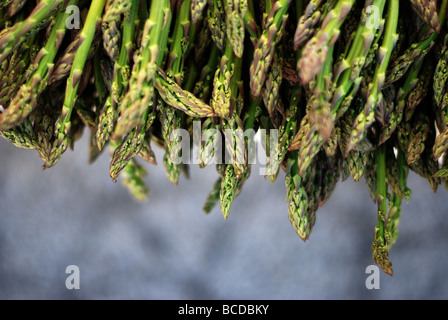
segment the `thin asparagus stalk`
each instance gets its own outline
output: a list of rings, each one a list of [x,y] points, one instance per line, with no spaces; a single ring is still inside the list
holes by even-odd
[[[10,4],[8,5],[7,12],[8,16],[12,17],[13,16],[19,11],[20,11],[26,2],[28,0],[12,0]]]
[[[355,96],[364,77],[364,69],[368,67],[371,59],[369,55],[377,49],[379,39],[382,33],[382,22],[381,20],[377,30],[366,23],[368,18],[367,7],[363,10],[362,22],[358,27],[355,33],[353,41],[351,45],[335,70],[335,79],[336,87],[332,98],[331,107],[336,118],[341,117],[348,108],[354,96]],[[383,16],[385,0],[374,0],[371,5],[378,8],[379,19]]]
[[[203,122],[202,127],[202,140],[199,146],[199,154],[198,158],[199,166],[202,168],[206,167],[220,152],[221,144],[221,132],[219,131],[220,125],[215,123],[214,118],[208,118]]]
[[[424,114],[419,113],[417,118],[415,122],[409,135],[409,139],[407,151],[406,153],[408,165],[415,163],[424,151],[426,142],[428,138],[430,130],[430,120],[428,116]]]
[[[177,131],[181,126],[181,118],[175,108],[167,105],[164,101],[159,101],[159,116],[162,128],[162,135],[166,143],[166,149],[163,161],[166,171],[167,176],[174,185],[177,185],[179,177],[183,164],[178,164],[174,162],[181,156],[180,142],[181,138]],[[183,78],[183,57],[187,49],[187,47],[181,43],[187,43],[188,31],[190,23],[190,0],[186,0],[180,6],[176,20],[172,40],[172,46],[169,54],[168,67],[168,76],[172,79],[176,81],[178,85],[181,85]]]
[[[288,216],[296,232],[302,240],[307,241],[312,231],[316,217],[316,210],[319,205],[321,189],[320,180],[317,174],[317,165],[315,166],[309,167],[306,173],[301,175],[298,171],[298,168],[296,160],[298,155],[296,151],[292,151],[288,160],[288,171],[285,179],[285,183],[287,190]]]
[[[33,45],[35,38],[31,36],[27,41],[23,42],[17,50],[13,52],[9,60],[4,61],[3,68],[0,80],[0,104],[4,105],[8,110],[11,104],[11,100],[13,99],[21,85],[28,80],[28,74],[32,72],[32,66],[29,66],[31,61],[35,58],[34,50],[35,52],[35,45]],[[14,106],[11,111],[4,111],[8,113],[1,117],[0,122],[8,122],[10,117],[12,122],[15,115],[12,111],[16,108]],[[0,125],[5,127],[5,129],[12,126],[4,125]]]
[[[374,262],[378,264],[385,273],[392,275],[393,271],[391,263],[388,256],[388,251],[387,249],[389,245],[390,237],[387,233],[387,195],[386,172],[386,154],[384,144],[376,150],[376,178],[378,211],[377,226],[375,227],[374,240],[372,246],[373,258]]]
[[[214,75],[212,99],[211,104],[213,109],[219,117],[230,119],[233,114],[235,106],[235,102],[238,95],[238,83],[240,80],[242,59],[235,56],[229,40],[227,40],[224,54],[221,58],[220,64]]]
[[[156,78],[155,85],[162,99],[169,105],[184,112],[186,114],[193,117],[210,117],[217,116],[213,108],[194,96],[191,92],[182,89],[176,82],[165,75],[163,71],[158,69]]]
[[[406,183],[407,175],[409,170],[407,165],[405,152],[400,149],[392,148],[389,145],[386,156],[386,176],[387,184],[390,189],[394,195],[409,202],[410,200],[410,195],[411,191],[407,188]],[[392,205],[397,206],[398,201],[391,200]],[[396,151],[397,155],[394,155]]]
[[[346,17],[350,11],[355,1],[351,0],[339,0],[333,9],[329,11],[323,20],[321,27],[314,37],[313,37],[305,44],[300,58],[298,61],[297,66],[302,84],[307,84],[322,70],[324,63],[329,55],[329,48],[332,47],[338,38],[340,33],[340,28]]]
[[[315,86],[313,90],[313,95],[309,100],[308,108],[309,108],[305,117],[308,117],[309,125],[304,127],[304,131],[299,130],[297,136],[303,136],[301,143],[300,141],[298,160],[299,174],[303,175],[310,165],[324,144],[329,138],[334,127],[333,120],[331,114],[330,106],[328,100],[332,93],[331,72],[330,64],[332,60],[329,58],[326,62],[324,67],[318,75]],[[330,57],[331,57],[333,50],[333,45],[330,49]],[[292,150],[292,146],[297,146],[296,144],[292,145],[289,150]]]
[[[280,0],[275,2],[269,12],[261,35],[256,45],[254,52],[254,57],[250,67],[250,86],[253,97],[258,97],[264,84],[270,66],[273,58],[276,45],[280,40],[288,17],[287,13],[291,0]]]
[[[199,21],[202,16],[204,10],[207,4],[207,0],[192,0],[191,3],[191,12],[192,22],[195,24]]]
[[[391,247],[397,240],[398,236],[398,229],[399,219],[401,215],[401,205],[402,199],[406,199],[409,203],[411,190],[407,188],[406,182],[409,170],[408,166],[406,165],[406,161],[404,152],[399,149],[397,153],[396,166],[398,169],[398,179],[399,184],[397,189],[394,189],[392,196],[391,203],[389,210],[386,231],[390,236],[388,251]]]
[[[243,54],[244,48],[244,38],[245,34],[244,23],[243,17],[244,17],[247,11],[247,1],[239,0],[225,0],[224,4],[226,16],[226,25],[227,37],[229,40],[232,47],[234,53],[236,57],[241,58]]]
[[[381,144],[388,140],[402,121],[404,112],[406,106],[406,102],[410,94],[417,84],[418,81],[417,78],[422,66],[423,59],[417,60],[409,71],[403,84],[398,90],[398,92],[396,95],[396,100],[395,107],[392,113],[390,118],[390,122],[388,126],[383,127],[382,131],[380,135],[380,144]],[[407,147],[403,149],[407,150]]]
[[[140,51],[134,58],[134,65],[129,83],[129,88],[119,107],[120,115],[120,121],[118,121],[113,134],[114,137],[122,136],[128,133],[135,127],[145,123],[142,121],[144,114],[148,111],[148,107],[154,102],[154,88],[157,70],[157,67],[162,65],[167,47],[168,38],[172,15],[171,14],[170,4],[168,0],[156,1],[151,3],[150,16],[145,22]]]
[[[261,94],[265,105],[268,111],[271,120],[275,127],[278,128],[282,120],[283,107],[281,102],[280,87],[283,79],[282,72],[282,59],[279,53],[274,53],[273,61],[269,70],[265,84]]]
[[[114,61],[119,50],[119,44],[121,36],[119,25],[121,21],[121,16],[127,12],[131,10],[132,1],[128,0],[108,0],[105,8],[105,12],[103,16],[102,21],[101,27],[103,32],[103,42],[104,48],[107,53],[113,62]]]
[[[209,28],[211,32],[211,37],[214,42],[218,48],[222,51],[224,51],[226,42],[225,14],[224,4],[222,0],[212,0],[212,5],[208,6],[207,13],[207,20]]]
[[[143,166],[137,163],[136,159],[132,159],[126,166],[123,171],[122,176],[123,185],[126,186],[135,199],[140,200],[146,200],[149,195],[149,188],[145,185],[144,178],[147,174],[147,172]]]
[[[35,149],[38,147],[35,139],[31,122],[29,120],[25,120],[24,122],[17,126],[11,129],[4,130],[0,130],[0,136],[8,140],[17,147],[27,149]]]
[[[322,16],[322,12],[320,10],[320,6],[323,0],[311,0],[308,4],[303,15],[300,18],[298,22],[294,37],[294,49],[297,50],[312,36],[315,30],[315,26],[321,21]]]
[[[99,115],[98,124],[96,131],[96,138],[98,149],[101,151],[109,139],[114,129],[118,116],[118,104],[121,102],[128,87],[130,73],[129,69],[130,65],[131,56],[134,49],[135,30],[136,24],[135,20],[137,17],[139,6],[138,0],[133,0],[132,2],[130,11],[124,16],[123,23],[123,31],[122,42],[119,56],[114,65],[113,81],[111,87],[111,91]]]
[[[78,85],[79,86],[83,71],[93,39],[95,31],[98,27],[102,12],[105,4],[105,0],[99,0],[92,3],[87,16],[85,24],[80,35],[80,44],[73,60],[73,65],[69,77],[67,81],[65,97],[61,113],[60,119],[55,129],[57,133],[57,138],[51,152],[49,162],[45,164],[46,168],[53,166],[60,158],[65,151],[68,145],[68,141],[67,140],[71,125],[70,119],[77,96]]]
[[[222,181],[222,177],[219,177],[213,185],[212,189],[208,196],[207,197],[203,207],[204,212],[207,214],[211,212],[216,205],[220,199],[220,194]]]
[[[234,168],[234,174],[236,179],[238,179],[244,174],[247,169],[248,163],[248,157],[246,143],[243,131],[243,123],[239,116],[235,115],[230,121],[224,121],[225,135],[225,145],[229,155],[230,162]]]
[[[431,28],[437,32],[440,32],[440,25],[438,17],[437,8],[437,1],[423,0],[410,0],[413,8],[424,22],[428,24]]]
[[[379,53],[378,62],[373,79],[373,82],[369,85],[367,101],[363,112],[356,117],[351,134],[351,137],[347,147],[346,153],[350,152],[361,140],[365,138],[368,129],[374,121],[374,110],[377,104],[385,80],[386,72],[391,55],[397,36],[396,32],[398,20],[399,6],[398,1],[391,1],[388,3],[387,20],[382,45],[379,49]]]
[[[417,82],[414,87],[409,93],[406,103],[405,116],[405,120],[408,121],[410,120],[417,106],[420,105],[427,95],[430,87],[430,82],[434,74],[434,68],[432,64],[427,57],[426,57],[419,75]]]
[[[245,28],[248,33],[250,37],[250,39],[254,47],[256,46],[259,36],[261,32],[260,28],[256,21],[255,16],[253,0],[248,0],[247,9],[246,13],[243,17]]]
[[[250,172],[249,167],[240,178],[235,178],[234,166],[230,165],[225,165],[225,172],[221,182],[220,200],[221,208],[222,213],[224,218],[227,219],[229,215],[231,209],[231,205],[234,199],[240,194],[242,186],[249,176]]]
[[[279,141],[273,145],[274,149],[278,149],[276,153],[275,150],[269,150],[270,154],[266,168],[265,179],[269,177],[271,182],[274,182],[277,177],[280,167],[283,162],[285,158],[292,139],[295,135],[297,130],[297,118],[299,86],[296,86],[293,90],[291,96],[289,109],[286,112],[286,116],[282,124],[279,129],[278,134]]]

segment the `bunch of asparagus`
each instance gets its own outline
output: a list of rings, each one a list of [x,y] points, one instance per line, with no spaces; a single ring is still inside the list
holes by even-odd
[[[317,209],[327,201],[339,180],[351,177],[357,182],[363,178],[378,209],[372,247],[373,259],[386,273],[393,274],[388,252],[396,240],[402,200],[410,201],[410,191],[405,184],[410,170],[425,178],[434,192],[441,183],[448,188],[448,41],[446,24],[447,0],[434,1],[424,0],[329,0],[152,0],[0,0],[0,135],[17,146],[36,150],[48,168],[56,164],[68,147],[72,148],[86,127],[90,134],[90,161],[94,160],[107,147],[111,153],[110,176],[114,181],[119,177],[137,199],[145,199],[149,191],[144,181],[146,171],[139,159],[156,165],[153,143],[166,149],[163,163],[170,181],[177,185],[181,173],[188,175],[188,164],[176,161],[182,151],[179,143],[183,138],[177,129],[184,129],[192,136],[195,123],[219,133],[263,129],[276,146],[275,152],[266,143],[265,150],[269,158],[265,178],[275,181],[280,169],[285,171],[289,220],[302,240],[308,239],[315,223]],[[228,217],[232,202],[238,195],[252,168],[247,151],[253,138],[234,135],[230,140],[244,146],[236,150],[228,140],[220,152],[230,154],[229,163],[215,163],[219,176],[205,202],[204,211],[209,213],[219,201],[224,218]],[[199,144],[199,163],[201,167],[211,163],[215,152],[216,136],[210,136]]]

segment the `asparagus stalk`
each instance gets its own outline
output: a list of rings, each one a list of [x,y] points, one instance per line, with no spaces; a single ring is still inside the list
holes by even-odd
[[[363,112],[356,117],[347,148],[346,153],[350,152],[361,140],[365,138],[368,129],[374,121],[374,110],[378,102],[379,96],[381,96],[381,90],[384,84],[387,68],[397,37],[396,31],[398,21],[399,5],[399,1],[390,1],[388,4],[387,18],[382,46],[379,49],[379,54],[378,61],[373,80],[368,89],[368,98]]]
[[[411,4],[412,4],[413,8],[424,22],[428,24],[431,28],[437,32],[440,32],[440,25],[438,17],[437,8],[437,1],[423,0],[410,0]]]
[[[103,32],[103,42],[104,48],[107,53],[113,62],[115,60],[117,54],[119,50],[119,45],[121,34],[120,30],[119,25],[121,21],[121,16],[127,12],[131,10],[132,1],[128,0],[108,0],[105,8],[105,12],[103,16],[102,21],[101,27]]]
[[[195,24],[199,21],[207,4],[207,0],[192,0],[191,3],[191,12],[192,22]]]
[[[120,116],[120,121],[118,121],[112,136],[117,137],[125,135],[138,125],[144,125],[144,121],[145,115],[148,111],[148,105],[151,106],[154,101],[154,88],[157,70],[157,66],[161,66],[166,51],[168,38],[172,15],[171,14],[170,4],[168,0],[156,1],[151,3],[150,16],[145,22],[140,51],[134,57],[134,64],[129,84],[129,89],[123,99],[122,103],[119,108]]]
[[[130,72],[130,64],[131,56],[135,46],[134,44],[136,21],[139,5],[138,0],[132,0],[131,9],[124,17],[123,24],[123,33],[120,53],[117,61],[115,62],[114,67],[113,80],[111,86],[111,91],[100,113],[96,130],[96,135],[97,147],[101,151],[109,139],[114,129],[118,116],[118,105],[122,100],[128,87]]]
[[[175,129],[181,128],[181,118],[175,108],[172,107],[163,102],[159,102],[159,116],[162,128],[162,135],[167,145],[167,148],[164,157],[164,165],[169,179],[174,185],[178,184],[179,175],[181,171],[183,164],[176,164],[174,160],[181,156],[180,143],[181,138]],[[171,50],[169,54],[168,69],[168,75],[180,85],[183,79],[182,70],[183,72],[183,56],[187,48],[181,44],[187,42],[188,32],[190,21],[190,0],[185,0],[180,7],[175,24]]]
[[[250,66],[250,86],[253,97],[258,97],[264,84],[270,66],[274,55],[275,47],[280,40],[288,17],[287,13],[291,0],[280,0],[275,2],[269,12],[261,35],[255,47],[253,60]]]
[[[377,218],[377,226],[375,227],[374,240],[372,246],[373,258],[374,262],[378,264],[385,273],[392,275],[393,271],[391,263],[389,259],[387,247],[388,248],[390,240],[390,236],[387,232],[387,195],[386,172],[386,153],[384,145],[381,145],[376,152],[376,179],[378,211]]]
[[[316,35],[309,40],[304,47],[300,58],[298,61],[297,66],[302,84],[307,84],[321,71],[326,60],[329,55],[329,48],[332,47],[338,38],[340,33],[340,28],[344,20],[351,9],[355,1],[351,0],[339,0],[333,9],[329,11],[323,20],[320,28]]]
[[[46,168],[50,167],[57,163],[62,155],[65,151],[68,145],[68,136],[71,126],[71,116],[77,97],[77,91],[79,86],[83,71],[93,39],[95,31],[98,27],[102,12],[105,4],[105,0],[99,0],[92,3],[87,16],[85,24],[80,34],[80,43],[73,60],[73,65],[71,69],[70,75],[67,81],[65,96],[60,118],[56,127],[57,137],[50,156],[49,162],[45,164]]]
[[[224,5],[222,0],[212,0],[210,6],[208,6],[207,15],[207,20],[209,28],[211,32],[211,37],[214,42],[218,48],[223,52],[225,48],[226,39],[225,16],[225,12]]]
[[[285,183],[287,190],[288,214],[290,221],[298,235],[303,241],[307,240],[311,231],[311,221],[309,221],[308,208],[309,203],[307,194],[302,182],[301,177],[297,171],[297,165],[294,160],[297,156],[297,152],[293,152],[289,161],[289,170],[285,179]]]
[[[212,189],[207,198],[203,206],[203,208],[204,212],[208,214],[209,213],[211,212],[218,202],[220,198],[221,187],[222,181],[222,177],[219,177],[213,185]]]

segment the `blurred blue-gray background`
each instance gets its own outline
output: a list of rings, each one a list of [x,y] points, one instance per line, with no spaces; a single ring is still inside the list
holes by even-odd
[[[181,177],[179,186],[173,186],[165,176],[160,149],[156,153],[159,165],[144,164],[148,170],[147,182],[152,191],[147,202],[136,202],[121,184],[112,182],[108,174],[110,154],[105,153],[93,164],[88,164],[87,135],[75,144],[75,151],[68,150],[55,167],[41,171],[42,162],[35,151],[16,148],[4,139],[0,141],[0,299],[448,299],[448,192],[441,187],[435,195],[426,181],[414,174],[410,175],[408,183],[412,191],[411,203],[403,205],[398,241],[390,252],[394,276],[380,275],[380,289],[367,290],[365,268],[372,264],[371,245],[376,218],[376,208],[370,198],[363,180],[356,185],[351,178],[339,183],[330,200],[319,210],[313,233],[307,242],[303,242],[295,233],[288,219],[283,174],[272,184],[256,173],[252,175],[233,204],[229,220],[224,220],[218,206],[207,216],[202,211],[202,205],[217,176],[214,165],[201,170],[197,165],[191,165],[191,179]],[[67,265],[77,265],[80,270],[80,290],[68,290],[65,285]]]

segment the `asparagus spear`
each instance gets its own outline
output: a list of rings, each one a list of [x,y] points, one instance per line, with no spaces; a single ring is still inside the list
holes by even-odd
[[[333,9],[329,11],[323,20],[320,28],[316,35],[309,40],[304,47],[300,58],[297,64],[297,69],[299,70],[300,78],[303,84],[307,84],[322,70],[324,63],[329,55],[329,48],[332,47],[338,38],[340,33],[340,28],[345,18],[350,11],[354,3],[354,0],[339,0]]]
[[[424,151],[426,142],[428,138],[431,129],[430,126],[430,118],[426,115],[422,113],[419,113],[409,135],[409,139],[407,151],[406,155],[407,157],[407,161],[408,165],[415,163]]]
[[[289,161],[289,170],[286,176],[285,181],[287,191],[288,213],[289,218],[296,232],[302,240],[307,240],[312,228],[308,213],[309,212],[308,205],[309,205],[308,196],[302,182],[301,176],[297,173],[297,165],[294,160],[297,156],[297,152],[293,152]]]
[[[101,27],[103,32],[103,42],[104,48],[107,53],[113,62],[114,61],[119,50],[118,47],[121,35],[119,27],[121,20],[121,16],[127,12],[131,9],[132,1],[128,0],[108,0],[105,8],[105,12],[103,16],[102,21]]]
[[[37,52],[35,43],[35,37],[30,37],[27,41],[23,42],[17,50],[13,52],[9,60],[4,61],[0,81],[0,103],[9,109],[11,104],[11,100],[16,94],[21,85],[28,80],[29,75],[33,70],[33,66],[30,66],[30,62],[35,59]],[[15,115],[12,111],[16,108],[14,106],[11,111],[4,111],[8,113],[2,116],[0,122],[8,122],[10,117],[13,122]],[[6,128],[11,127],[7,125],[0,125]]]
[[[145,184],[143,178],[147,173],[143,166],[138,164],[134,158],[131,162],[126,166],[123,171],[123,183],[128,189],[134,197],[139,200],[146,200],[149,194],[149,189]]]
[[[286,114],[280,127],[278,133],[278,141],[272,146],[275,150],[269,150],[270,154],[266,168],[265,179],[269,177],[272,183],[276,179],[281,165],[285,158],[289,147],[290,147],[292,138],[295,136],[297,129],[297,120],[298,104],[300,87],[296,86],[293,90],[291,94],[290,104],[286,112]]]
[[[266,76],[274,56],[275,47],[280,40],[288,17],[287,13],[291,0],[280,0],[275,2],[269,12],[261,35],[255,47],[253,60],[250,66],[250,86],[253,97],[258,97],[266,79]]]
[[[406,187],[406,181],[408,173],[408,168],[405,161],[404,152],[398,150],[397,154],[396,165],[398,168],[398,188],[393,191],[388,213],[386,224],[386,228],[385,232],[389,237],[388,241],[387,250],[390,250],[393,244],[397,241],[398,237],[398,227],[399,221],[401,214],[401,203],[403,198],[409,201],[410,190]]]
[[[236,57],[241,58],[243,54],[244,46],[244,38],[245,34],[244,23],[244,17],[247,11],[247,1],[239,0],[225,0],[224,4],[226,16],[226,25],[227,37],[229,40],[232,47],[234,53]]]
[[[31,122],[29,120],[25,120],[24,122],[17,126],[13,128],[5,130],[0,130],[0,136],[10,141],[14,145],[20,148],[29,149],[37,149],[37,143],[34,134]]]
[[[413,8],[424,22],[428,24],[431,28],[437,32],[440,32],[440,25],[438,17],[437,8],[437,1],[423,0],[410,0]]]
[[[12,17],[13,16],[19,11],[20,11],[26,2],[26,0],[14,0],[10,1],[7,2],[11,2],[8,5],[7,12],[8,16]]]
[[[192,117],[212,117],[217,115],[214,109],[196,97],[190,92],[182,89],[175,81],[166,76],[162,70],[158,69],[155,85],[162,99],[170,106],[180,110]]]
[[[230,165],[225,165],[225,171],[221,183],[220,198],[221,210],[224,218],[227,219],[229,215],[231,209],[231,205],[234,199],[240,194],[242,187],[244,183],[248,178],[250,174],[250,166],[244,173],[240,178],[236,178],[234,170],[234,166]]]
[[[222,177],[219,177],[213,185],[212,189],[207,198],[203,206],[203,208],[204,212],[208,214],[209,213],[211,212],[218,202],[220,198],[220,194],[222,181]]]
[[[391,1],[388,3],[387,18],[382,46],[379,49],[379,54],[378,61],[373,80],[368,89],[368,98],[363,112],[356,117],[351,134],[351,137],[347,147],[346,153],[350,152],[366,135],[368,129],[374,121],[374,110],[381,95],[381,90],[384,84],[386,72],[390,58],[397,36],[396,32],[398,20],[399,4],[397,1]]]
[[[222,0],[212,0],[210,5],[208,6],[207,13],[207,18],[209,28],[211,32],[211,37],[214,42],[218,48],[223,52],[225,48],[226,39],[225,16],[225,12],[224,5]]]
[[[139,5],[138,0],[132,0],[131,9],[124,17],[123,22],[123,34],[119,57],[118,58],[114,65],[113,80],[111,86],[111,91],[100,113],[96,130],[96,138],[98,149],[101,151],[109,139],[114,129],[118,116],[118,105],[122,100],[128,87],[130,72],[130,64],[131,56],[135,46],[134,44],[136,21]]]
[[[135,127],[144,123],[142,120],[145,114],[148,110],[148,105],[152,105],[154,96],[154,86],[157,70],[157,66],[161,65],[165,54],[171,21],[171,14],[170,5],[168,0],[156,1],[151,3],[150,16],[145,22],[140,51],[136,53],[135,60],[129,83],[129,88],[119,108],[121,120],[117,122],[113,135],[116,137],[122,136],[128,133]]]
[[[207,0],[192,0],[191,3],[191,13],[192,21],[195,25],[198,22],[202,15],[206,5],[207,5]]]
[[[378,264],[385,273],[392,275],[393,273],[392,265],[389,259],[387,247],[389,248],[390,236],[387,232],[387,194],[386,171],[386,154],[384,144],[376,150],[376,178],[377,194],[378,198],[377,203],[378,203],[377,226],[375,227],[374,238],[372,245],[373,258],[374,262]]]
[[[177,164],[173,161],[180,156],[180,142],[181,138],[177,131],[181,126],[181,118],[175,108],[169,106],[162,100],[159,104],[159,114],[162,130],[162,135],[166,143],[166,149],[164,157],[164,165],[166,169],[167,176],[172,183],[177,185],[179,177],[183,164]],[[183,78],[183,56],[188,48],[181,43],[187,43],[188,32],[190,21],[190,0],[186,0],[181,5],[178,12],[175,24],[173,36],[171,40],[172,46],[169,54],[168,67],[168,76],[172,79],[176,81],[178,85],[181,85]]]
[[[322,2],[322,0],[311,0],[308,4],[303,15],[299,19],[296,30],[294,36],[294,49],[298,50],[301,45],[308,41],[313,34],[315,30],[315,26],[320,22],[322,17],[322,13],[319,9]]]
[[[282,121],[282,113],[284,113],[282,103],[281,101],[280,88],[283,79],[282,72],[282,58],[280,52],[274,54],[273,61],[269,70],[265,84],[261,94],[263,99],[264,104],[268,110],[269,116],[272,122],[277,129]]]
[[[68,134],[70,130],[71,124],[70,120],[74,105],[76,101],[78,88],[82,75],[84,66],[86,62],[95,31],[98,27],[102,12],[105,4],[105,0],[99,0],[92,3],[87,16],[85,24],[80,34],[80,44],[73,60],[73,65],[67,82],[64,102],[63,105],[59,121],[55,129],[57,133],[57,138],[53,146],[49,161],[45,166],[47,168],[53,166],[60,158],[65,151],[68,145]]]

